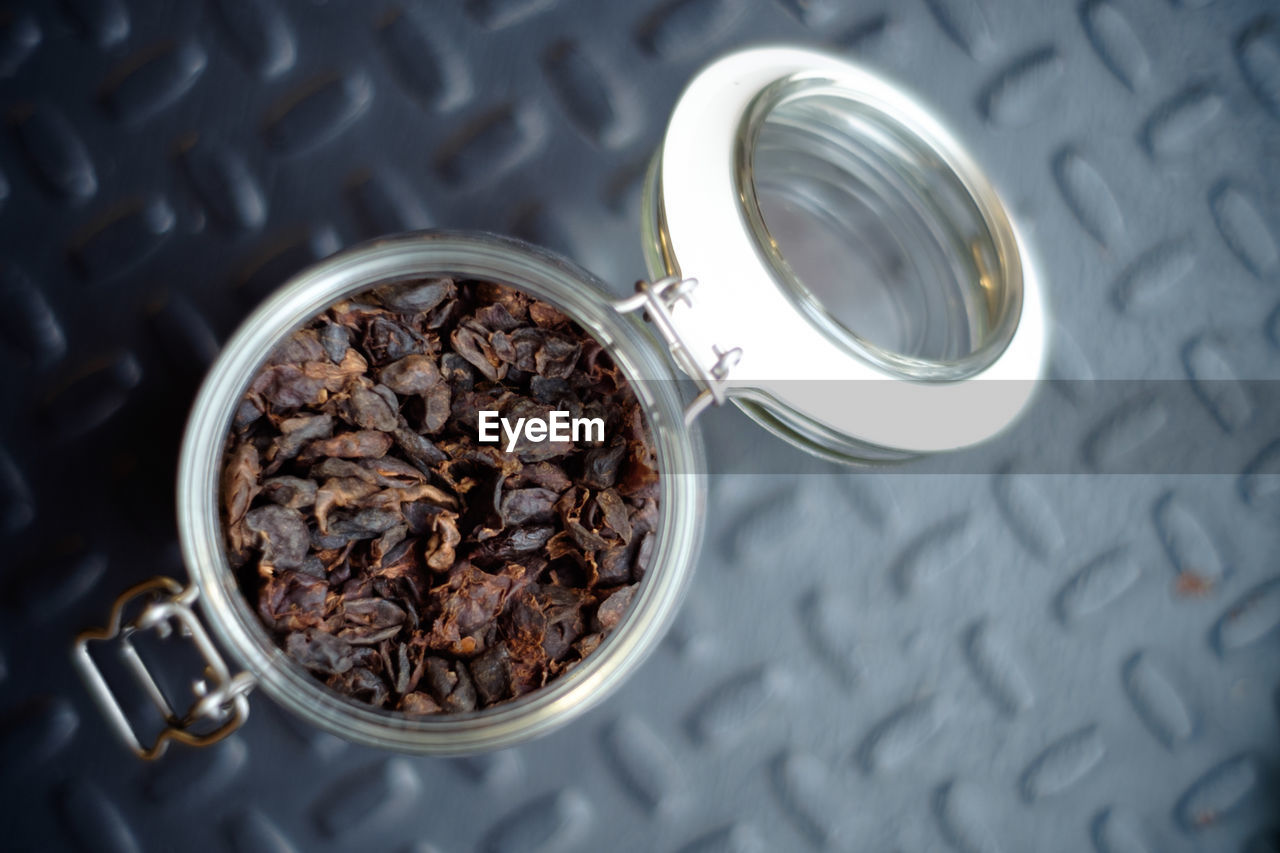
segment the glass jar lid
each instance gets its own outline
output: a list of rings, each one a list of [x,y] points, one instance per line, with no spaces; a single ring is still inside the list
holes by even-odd
[[[1026,243],[989,180],[951,133],[907,91],[860,66],[820,52],[788,48],[758,48],[731,54],[700,71],[680,97],[651,168],[645,194],[645,247],[650,276],[691,280],[668,305],[668,317],[683,370],[722,382],[721,392],[766,427],[812,453],[845,460],[889,459],[958,448],[989,438],[1011,421],[1026,404],[1044,367],[1045,325],[1039,285]]]

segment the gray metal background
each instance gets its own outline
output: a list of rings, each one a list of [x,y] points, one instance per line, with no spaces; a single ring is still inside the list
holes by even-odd
[[[1280,14],[1272,3],[1139,0],[1034,3],[1017,0],[763,0],[370,2],[67,0],[0,11],[0,206],[3,592],[0,651],[0,845],[11,849],[460,850],[1276,850],[1280,735],[1279,446],[1262,446],[1240,476],[1027,476],[837,472],[715,477],[698,577],[676,628],[642,671],[615,697],[573,726],[522,748],[465,760],[418,760],[355,747],[306,727],[255,695],[250,723],[223,746],[141,765],[116,746],[69,669],[65,647],[74,630],[101,622],[120,588],[159,571],[180,576],[171,500],[177,438],[198,378],[239,318],[289,272],[362,237],[424,224],[514,232],[564,252],[623,289],[640,274],[637,183],[680,87],[703,61],[734,47],[773,39],[825,45],[884,70],[922,91],[978,153],[1040,245],[1056,329],[1053,360],[1061,377],[1276,378],[1280,373]],[[773,446],[738,413],[710,417],[708,441],[726,471],[744,447]],[[1041,442],[1081,444],[1088,430],[1020,434],[999,449],[1011,465]]]

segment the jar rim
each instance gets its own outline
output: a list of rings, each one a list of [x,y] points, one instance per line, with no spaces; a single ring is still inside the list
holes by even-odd
[[[566,259],[521,241],[480,232],[424,231],[395,235],[355,246],[303,270],[287,281],[242,323],[211,368],[199,392],[184,433],[177,486],[178,524],[184,563],[201,592],[201,606],[216,638],[258,677],[263,689],[282,705],[320,727],[350,740],[413,753],[458,754],[502,747],[545,733],[579,715],[621,684],[657,644],[675,612],[689,578],[700,539],[704,487],[701,433],[682,424],[683,403],[657,343],[637,319],[612,312],[600,280]],[[225,441],[236,406],[256,370],[283,338],[338,300],[389,281],[446,273],[507,283],[549,302],[583,325],[610,353],[631,382],[653,435],[660,473],[659,524],[652,561],[622,624],[573,670],[547,686],[511,702],[468,714],[414,718],[364,705],[332,691],[290,659],[272,641],[235,580],[226,557],[220,510],[220,479]]]

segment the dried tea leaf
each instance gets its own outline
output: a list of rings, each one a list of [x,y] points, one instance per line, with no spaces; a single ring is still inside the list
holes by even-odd
[[[352,657],[353,649],[350,644],[336,636],[313,628],[308,628],[302,631],[288,634],[284,643],[285,650],[291,658],[303,666],[314,671],[329,674],[340,674],[351,669],[354,662]]]
[[[443,510],[434,514],[431,521],[430,534],[424,546],[425,560],[428,567],[437,571],[447,570],[453,566],[456,558],[455,548],[461,540],[461,535],[457,527],[457,514]]]
[[[411,355],[430,351],[427,341],[422,335],[410,327],[399,323],[389,317],[377,316],[368,322],[361,344],[363,350],[373,364],[382,365],[390,363]]]
[[[554,506],[559,498],[558,493],[549,489],[535,488],[517,489],[506,492],[501,501],[501,517],[504,524],[516,526],[534,522],[543,523],[552,521],[555,516]]]
[[[348,422],[362,430],[374,430],[389,432],[397,428],[398,422],[396,407],[388,404],[386,400],[373,389],[357,385],[351,388],[344,409],[344,415]]]
[[[443,601],[442,611],[433,624],[426,641],[431,648],[446,648],[497,618],[504,608],[508,597],[528,583],[525,567],[516,563],[509,564],[498,574],[489,574],[468,563],[454,567],[446,585],[438,590],[449,594],[439,596]]]
[[[426,663],[424,683],[433,700],[444,710],[450,712],[460,712],[474,710],[476,702],[476,694],[474,686],[465,665],[460,663],[452,664],[441,657],[428,657]]]
[[[528,305],[532,301],[529,296],[518,290],[496,282],[482,281],[476,281],[471,283],[475,297],[481,302],[502,305],[510,315],[522,321],[527,317]]]
[[[615,490],[611,489],[606,489],[597,493],[595,497],[595,502],[601,513],[604,527],[610,530],[625,544],[630,542],[632,534],[629,509]]]
[[[408,314],[428,313],[456,294],[456,286],[452,278],[437,278],[406,285],[398,284],[385,285],[373,289],[372,293],[379,303],[392,310]]]
[[[223,506],[231,551],[236,555],[242,554],[248,546],[248,537],[244,525],[245,516],[253,500],[260,490],[259,481],[261,470],[258,451],[253,445],[246,442],[239,445],[229,454],[223,470],[222,481]]]
[[[344,626],[337,635],[352,645],[372,645],[391,638],[398,634],[407,617],[406,612],[393,602],[379,598],[357,598],[343,601]]]
[[[264,580],[258,608],[259,613],[267,623],[277,631],[297,631],[307,628],[318,628],[324,623],[326,616],[328,585],[326,580],[306,573],[284,570]]]
[[[623,461],[627,454],[627,445],[619,441],[610,446],[589,449],[584,455],[582,479],[584,484],[594,489],[610,488],[616,484]]]
[[[424,409],[422,420],[422,428],[424,432],[434,434],[440,432],[447,423],[452,410],[452,394],[449,386],[442,383],[431,388],[423,397]]]
[[[251,392],[240,401],[233,417],[233,430],[241,433],[264,414],[265,402],[255,393]]]
[[[412,692],[403,696],[396,708],[400,712],[412,716],[426,716],[440,713],[444,710],[435,700],[426,693],[418,692]]]
[[[630,606],[638,586],[633,584],[619,589],[612,593],[602,602],[597,610],[593,623],[594,629],[599,632],[608,633],[614,630],[625,615]]]
[[[472,326],[464,325],[455,330],[451,337],[454,351],[479,370],[486,379],[494,383],[506,376],[507,365],[498,358],[486,335],[485,330],[470,320]]]
[[[433,466],[450,458],[430,440],[400,425],[393,433],[394,442],[404,455],[422,471],[427,472],[431,471]]]
[[[361,430],[337,435],[331,438],[312,441],[304,449],[301,455],[304,460],[324,457],[355,458],[381,457],[389,450],[393,443],[392,437],[383,432],[374,430]]]
[[[379,381],[398,395],[423,395],[441,382],[441,373],[433,358],[425,355],[411,354],[389,364],[379,371]]]
[[[641,539],[634,559],[632,573],[633,580],[638,581],[642,580],[648,569],[656,540],[653,532],[646,532]]]
[[[654,490],[659,478],[657,468],[649,452],[636,443],[630,448],[622,479],[618,487],[619,492],[626,496],[654,496]]]
[[[567,490],[573,483],[563,469],[548,462],[540,462],[524,466],[520,472],[513,485],[542,487],[560,494]]]
[[[283,420],[280,424],[280,436],[274,440],[269,456],[272,463],[269,473],[279,468],[283,463],[296,457],[308,442],[318,439],[331,437],[333,430],[334,419],[327,414],[320,415],[299,416]]]
[[[268,504],[251,510],[245,515],[244,526],[252,537],[251,544],[261,549],[260,571],[269,574],[275,569],[299,568],[305,558],[310,544],[310,536],[305,520],[299,511],[273,504]]]
[[[317,332],[310,329],[302,329],[284,341],[273,350],[266,360],[266,365],[279,365],[284,364],[291,365],[303,362],[317,360],[325,356],[325,352]]]
[[[263,480],[261,490],[262,496],[273,503],[292,509],[298,509],[314,505],[317,489],[317,485],[314,480],[285,475]]]
[[[607,548],[610,544],[591,528],[587,526],[590,522],[589,510],[592,506],[589,490],[580,488],[567,490],[557,503],[556,508],[564,526],[577,544],[585,550],[594,551]]]
[[[542,377],[564,379],[572,375],[577,361],[582,351],[581,343],[553,333],[547,333],[541,346],[535,356],[535,370]]]
[[[314,504],[315,516],[319,530],[327,535],[329,531],[329,515],[335,508],[353,506],[379,491],[379,486],[356,477],[334,477],[327,480],[318,488]]]
[[[499,702],[506,698],[511,688],[510,656],[505,644],[499,643],[492,646],[469,663],[469,668],[479,701],[486,706]]]
[[[631,579],[632,567],[637,549],[628,545],[617,545],[598,552],[596,584],[609,586],[627,582]]]
[[[567,327],[570,322],[566,315],[547,303],[535,300],[530,303],[528,311],[531,320],[539,327],[556,329]]]
[[[335,364],[341,363],[350,346],[350,331],[345,327],[337,323],[325,322],[319,330],[319,340],[326,356]]]
[[[511,331],[519,327],[522,321],[512,316],[507,307],[500,302],[480,307],[475,311],[474,316],[477,322],[485,328],[506,332]]]
[[[333,689],[377,707],[384,705],[389,697],[389,691],[383,679],[371,669],[364,667],[353,667],[345,672],[332,676],[326,683]]]
[[[397,525],[402,518],[398,513],[387,510],[366,509],[340,510],[331,514],[328,519],[327,529],[330,534],[351,539],[367,539],[376,537]]]
[[[265,367],[250,386],[251,392],[256,393],[273,405],[286,408],[296,408],[304,405],[323,402],[325,389],[325,384],[322,379],[309,376],[299,366],[292,364],[279,364]]]

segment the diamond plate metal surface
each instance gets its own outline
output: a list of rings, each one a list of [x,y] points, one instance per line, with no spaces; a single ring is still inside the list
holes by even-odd
[[[837,471],[812,462],[800,474],[714,477],[705,551],[679,622],[647,665],[616,697],[567,729],[516,750],[455,760],[416,759],[359,748],[308,727],[255,695],[249,725],[222,746],[142,766],[116,745],[72,674],[65,650],[74,631],[100,620],[118,589],[157,572],[181,575],[173,521],[173,473],[183,418],[201,374],[238,320],[291,271],[368,235],[428,225],[510,231],[566,253],[623,289],[640,271],[638,182],[683,82],[711,56],[766,39],[820,45],[853,56],[912,85],[951,122],[981,158],[1040,248],[1055,325],[1053,373],[1064,378],[1189,378],[1226,441],[1256,410],[1229,380],[1280,378],[1280,12],[1267,2],[939,0],[668,0],[608,5],[580,0],[467,0],[461,3],[73,0],[8,5],[0,14],[0,287],[1,291],[0,533],[4,548],[0,637],[0,801],[7,849],[458,850],[1271,850],[1280,845],[1280,524],[1280,437],[1248,450],[1249,465],[1227,476],[1034,476],[1013,471],[1045,439],[1095,455],[1159,439],[1161,422],[1140,404],[1079,431],[1007,440],[992,474]],[[760,436],[738,413],[710,416],[708,442],[725,469]]]

